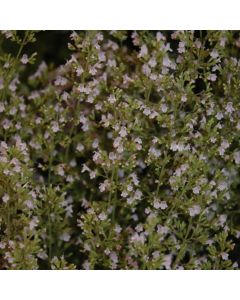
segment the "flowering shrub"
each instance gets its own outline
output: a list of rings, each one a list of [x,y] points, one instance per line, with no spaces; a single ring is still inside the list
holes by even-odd
[[[22,32],[2,31],[0,38],[1,47],[0,66],[0,269],[237,269],[239,257],[240,220],[239,183],[240,150],[239,146],[240,128],[240,84],[239,33],[227,31],[194,31],[156,32],[144,31],[134,32],[120,31],[102,32],[88,31],[71,33],[68,46],[72,53],[64,65],[54,68],[43,61],[36,66],[37,53],[28,53],[38,36],[38,32],[28,31]],[[17,54],[4,50],[6,40],[17,48]]]

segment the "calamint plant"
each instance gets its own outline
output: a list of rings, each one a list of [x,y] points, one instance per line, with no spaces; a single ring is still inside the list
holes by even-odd
[[[41,32],[33,31],[2,31],[0,35],[0,269],[155,269],[159,270],[180,269],[238,269],[240,246],[240,168],[240,32],[233,31],[72,31],[64,42],[68,46],[70,54],[66,53],[64,64],[54,65],[45,61],[44,56],[35,52],[34,46]]]

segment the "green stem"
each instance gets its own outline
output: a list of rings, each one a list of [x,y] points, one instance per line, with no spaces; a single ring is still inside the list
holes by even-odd
[[[186,252],[187,242],[188,236],[192,226],[191,220],[188,226],[186,234],[182,242],[182,244],[180,248],[177,256],[173,265],[173,269],[176,269],[176,267],[179,262],[184,256]]]
[[[116,222],[115,221],[116,208],[117,202],[117,195],[118,179],[118,175],[117,170],[114,170],[115,176],[115,182],[116,188],[114,196],[113,206],[112,219],[112,223]]]
[[[163,175],[163,173],[165,169],[165,167],[168,161],[168,157],[166,154],[165,157],[164,157],[162,166],[159,177],[158,182],[156,193],[158,195],[161,184],[161,180]]]

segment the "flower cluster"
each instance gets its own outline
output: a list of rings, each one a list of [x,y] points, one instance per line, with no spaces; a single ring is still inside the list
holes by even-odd
[[[240,114],[240,64],[237,32],[225,31],[157,31],[91,31],[71,32],[68,46],[73,55],[66,57],[66,63],[54,69],[44,61],[36,63],[36,53],[30,53],[31,45],[38,38],[38,32],[28,31],[2,31],[0,42],[10,41],[18,46],[19,50],[17,54],[1,52],[0,59],[0,269],[238,269],[239,257],[239,216]]]

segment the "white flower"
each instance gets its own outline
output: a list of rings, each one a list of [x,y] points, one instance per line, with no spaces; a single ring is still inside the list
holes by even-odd
[[[121,127],[121,129],[119,133],[121,137],[125,137],[127,134],[127,132],[126,127]]]
[[[77,165],[77,163],[75,159],[72,159],[70,162],[70,166],[72,167],[76,167]]]
[[[105,212],[103,212],[99,214],[98,217],[101,221],[103,221],[107,219],[107,216]]]
[[[234,159],[236,164],[240,164],[240,151],[236,152],[234,154]]]
[[[158,259],[160,256],[160,252],[158,251],[154,251],[152,254],[152,255],[154,259]]]
[[[161,105],[161,109],[163,113],[166,113],[168,109],[167,105],[164,103]]]
[[[226,189],[227,189],[228,186],[226,182],[222,181],[223,182],[220,182],[218,186],[218,190],[222,191]]]
[[[197,186],[192,189],[192,190],[194,194],[199,194],[200,190],[201,189]]]
[[[170,149],[173,151],[178,151],[189,150],[190,148],[189,144],[188,146],[187,144],[185,147],[183,143],[178,143],[174,142],[170,145]]]
[[[238,263],[236,262],[233,263],[233,268],[234,268],[238,269],[239,267]]]
[[[58,123],[54,121],[53,123],[52,121],[51,127],[53,132],[58,132],[60,129]]]
[[[95,66],[94,66],[90,66],[89,69],[89,73],[94,76],[95,74],[96,76],[97,70]]]
[[[226,41],[227,43],[227,38],[225,37],[221,37],[220,41],[220,45],[221,47],[225,47]]]
[[[113,147],[115,148],[119,147],[122,141],[121,137],[117,137],[114,141],[113,143]]]
[[[122,153],[124,151],[123,146],[124,145],[119,145],[117,148],[117,152],[120,153]]]
[[[210,53],[210,56],[214,59],[216,59],[219,55],[218,51],[216,49],[212,49],[214,50]]]
[[[77,66],[76,73],[78,77],[81,76],[81,75],[84,71],[82,67],[83,66],[79,66],[78,68]]]
[[[107,64],[109,67],[114,67],[112,68],[116,67],[116,60],[114,59],[108,59]]]
[[[103,34],[99,32],[100,33],[97,33],[96,37],[98,41],[102,41],[104,37],[103,38]]]
[[[210,74],[208,77],[209,80],[212,81],[216,81],[217,77],[216,74]]]
[[[116,253],[117,252],[111,252],[110,255],[110,259],[111,259],[113,263],[118,263],[118,257]]]
[[[225,152],[225,151],[230,145],[227,140],[223,140],[223,141],[220,146],[218,150],[220,155],[223,156]]]
[[[163,61],[163,66],[168,67],[172,66],[171,65],[171,62],[168,56],[166,56],[168,55],[164,56]]]
[[[114,95],[112,93],[108,98],[108,102],[112,104],[114,104],[116,101],[116,99]]]
[[[58,76],[56,80],[55,81],[55,85],[58,86],[63,86],[67,84],[67,79],[61,76]]]
[[[151,110],[148,108],[144,108],[143,113],[143,114],[147,116],[151,114]]]
[[[137,137],[137,139],[136,137],[134,141],[140,145],[142,144],[142,142],[141,138]]]
[[[17,173],[21,172],[21,167],[18,165],[16,165],[13,169],[13,171]]]
[[[222,214],[221,216],[220,214],[219,220],[219,224],[222,226],[226,223],[227,217],[226,215]]]
[[[24,202],[29,209],[34,209],[34,204],[32,200],[27,200]]]
[[[143,194],[142,193],[139,189],[137,189],[134,194],[134,199],[140,200]]]
[[[9,85],[9,89],[13,92],[15,92],[17,88],[17,84],[19,84],[19,82],[18,78],[14,78]]]
[[[152,68],[156,66],[157,64],[156,60],[153,56],[148,62],[148,63]]]
[[[34,218],[30,221],[29,226],[30,230],[32,230],[38,225],[39,221],[37,217],[32,217]]]
[[[138,56],[140,58],[146,56],[148,53],[148,49],[146,45],[145,44],[141,46],[140,52]]]
[[[127,191],[123,191],[121,194],[122,197],[125,198],[128,196],[128,192]]]
[[[65,173],[64,169],[62,165],[59,165],[57,169],[57,174],[60,176],[64,176],[65,174]]]
[[[6,203],[8,202],[10,198],[8,194],[6,193],[5,193],[2,198],[2,200],[5,204]]]
[[[21,59],[21,61],[23,64],[27,64],[29,61],[28,56],[25,54],[24,53]]]
[[[133,186],[132,185],[128,185],[127,187],[127,191],[131,192],[133,190]]]
[[[171,269],[172,257],[172,255],[170,254],[166,255],[165,254],[162,265],[168,270]]]
[[[108,180],[105,180],[104,182],[99,185],[99,188],[100,192],[104,192],[105,191],[109,188],[109,184]]]
[[[222,112],[218,112],[216,116],[217,119],[220,120],[224,117],[223,116]]]
[[[179,53],[184,53],[185,51],[185,42],[181,42],[183,41],[179,42],[178,49],[177,49]]]
[[[161,32],[157,32],[156,37],[157,41],[163,40],[164,41],[166,39],[162,33]]]
[[[157,209],[162,208],[160,209],[165,210],[168,206],[166,202],[167,201],[161,201],[158,199],[154,199],[153,206],[153,207]]]
[[[194,205],[193,207],[189,208],[189,213],[191,217],[193,217],[200,214],[201,210],[201,207],[198,205]]]
[[[132,177],[132,180],[135,186],[138,186],[139,185],[139,181],[136,174],[134,173],[133,172],[130,176]]]
[[[84,124],[87,123],[88,119],[82,114],[79,119],[80,123]]]
[[[116,225],[114,230],[116,233],[120,233],[122,231],[122,227],[120,225]]]
[[[142,69],[142,73],[146,75],[147,76],[149,76],[151,73],[151,69],[147,64],[143,64]]]
[[[144,244],[145,240],[145,238],[144,234],[138,234],[136,231],[131,238],[131,241],[134,243],[139,243]]]
[[[106,61],[106,57],[104,52],[100,51],[102,52],[99,52],[98,57],[99,61],[103,62]]]
[[[226,111],[230,114],[236,110],[233,108],[233,103],[232,102],[228,102],[225,109],[226,109]]]
[[[80,143],[78,143],[76,149],[78,152],[82,152],[84,150],[84,146]]]
[[[185,96],[184,94],[181,98],[181,102],[185,103],[187,100],[186,94]]]
[[[92,144],[92,146],[94,149],[98,148],[99,144],[99,140],[97,138],[95,139],[94,140]]]
[[[38,253],[37,252],[37,257],[43,260],[46,260],[48,257],[49,256],[45,253],[47,252],[41,251]]]
[[[149,117],[151,119],[153,119],[159,115],[160,114],[155,111],[152,111]]]
[[[178,144],[175,142],[174,142],[170,145],[170,149],[173,151],[177,151],[178,149]]]
[[[168,206],[166,202],[167,201],[161,201],[159,207],[163,210],[165,210]]]
[[[153,146],[149,148],[149,154],[157,158],[161,156],[161,151],[160,150],[155,148],[155,146],[154,148]]]
[[[133,197],[132,197],[128,197],[127,200],[127,204],[131,205],[132,203],[133,205],[134,199]]]
[[[228,260],[229,254],[225,252],[224,251],[221,255],[222,259],[224,260]]]
[[[71,237],[69,233],[68,232],[64,232],[60,237],[60,240],[67,242],[69,241]]]
[[[112,152],[110,152],[109,155],[109,159],[113,161],[114,161],[118,158],[117,157],[116,153]]]
[[[89,167],[85,164],[83,164],[82,171],[81,172],[83,173],[87,171],[88,173],[90,171]]]

